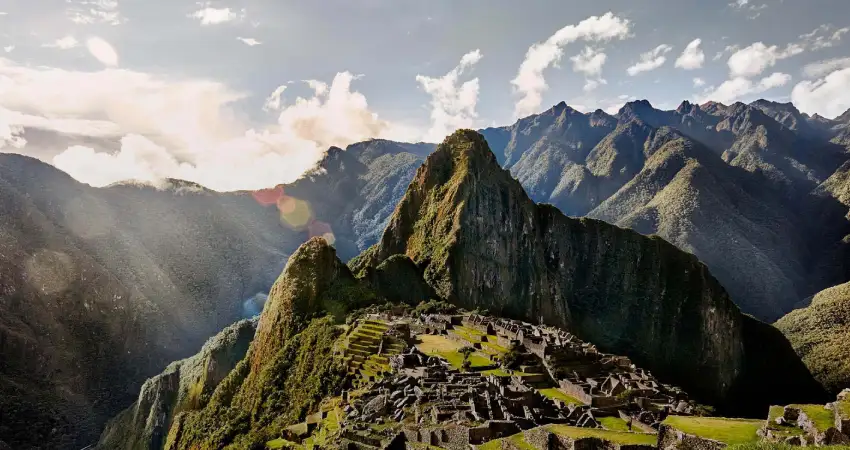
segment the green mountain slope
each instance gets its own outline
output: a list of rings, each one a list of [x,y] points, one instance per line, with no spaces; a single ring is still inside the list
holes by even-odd
[[[850,386],[850,322],[850,282],[821,291],[815,295],[808,307],[793,311],[776,322],[776,326],[785,335],[816,378],[831,391],[837,392]]]

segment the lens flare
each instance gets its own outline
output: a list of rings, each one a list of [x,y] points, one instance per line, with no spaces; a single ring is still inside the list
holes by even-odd
[[[252,192],[253,198],[260,204],[264,206],[268,206],[273,205],[278,203],[280,199],[284,196],[284,191],[283,186],[279,185],[273,188],[257,190]]]
[[[304,228],[311,222],[312,216],[312,212],[309,204],[305,201],[293,198],[294,197],[286,197],[286,201],[278,203],[280,211],[280,216],[283,223],[294,229],[299,230]]]

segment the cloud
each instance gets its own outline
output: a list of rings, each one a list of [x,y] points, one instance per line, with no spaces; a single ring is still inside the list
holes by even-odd
[[[119,12],[119,5],[117,0],[66,0],[66,3],[70,4],[66,11],[68,16],[71,21],[77,24],[88,24],[103,23],[111,25],[119,25],[127,20]]]
[[[479,81],[477,77],[460,84],[460,77],[467,70],[479,62],[482,57],[481,51],[477,49],[464,55],[457,66],[441,77],[436,78],[417,74],[416,80],[427,94],[431,95],[431,125],[424,139],[431,142],[438,142],[454,131],[460,128],[474,128],[477,120],[476,108],[479,92]]]
[[[820,61],[804,66],[803,71],[804,76],[811,78],[821,78],[833,72],[841,69],[850,68],[850,57],[845,57],[841,58],[834,58]]]
[[[692,41],[688,44],[683,52],[677,59],[675,63],[675,67],[687,70],[692,70],[701,68],[705,59],[704,52],[700,49],[701,39],[697,38]]]
[[[705,85],[706,83],[702,78],[696,77],[694,78],[693,79],[693,83],[694,87],[701,87]]]
[[[23,137],[24,130],[22,126],[14,123],[10,117],[10,112],[1,108],[0,109],[0,150],[12,148],[13,149],[21,149],[26,145],[26,141]]]
[[[4,46],[3,49],[5,52],[6,53],[11,53],[15,48],[15,46],[13,45],[6,45],[8,46]]]
[[[607,84],[607,81],[601,77],[602,68],[607,59],[607,55],[600,50],[588,46],[580,53],[570,58],[573,63],[573,70],[577,73],[581,73],[585,75],[585,84],[583,89],[586,93],[594,90],[601,85]]]
[[[238,38],[236,39],[251,47],[255,46],[260,45],[263,43],[253,38],[236,37]]]
[[[42,47],[49,48],[56,48],[65,50],[77,47],[79,43],[75,37],[71,35],[68,35],[55,41],[51,43],[43,44]]]
[[[729,45],[724,48],[724,50],[717,52],[713,58],[714,62],[722,58],[725,54],[729,53],[733,53],[739,50],[741,46],[735,45]]]
[[[730,70],[730,75],[732,78],[739,77],[751,77],[759,75],[766,69],[775,65],[778,60],[784,59],[798,54],[805,50],[803,47],[797,44],[790,44],[784,49],[780,49],[776,45],[768,47],[763,42],[757,42],[747,47],[739,50],[731,55],[727,63]]]
[[[118,63],[118,55],[113,46],[103,39],[97,37],[89,38],[86,43],[87,48],[91,55],[106,66],[116,66]]]
[[[791,96],[792,101],[800,110],[809,114],[819,114],[826,117],[835,117],[850,109],[850,67],[844,67],[833,71],[818,80],[808,80],[800,82],[793,88]]]
[[[520,117],[537,112],[542,102],[542,94],[548,88],[543,73],[549,67],[558,63],[563,55],[563,47],[578,40],[585,40],[593,42],[608,41],[614,39],[624,39],[629,36],[630,22],[609,12],[601,16],[592,16],[574,25],[567,25],[559,30],[545,41],[533,44],[528,50],[515,78],[511,82],[516,92],[520,97],[515,106],[514,115]]]
[[[703,94],[697,98],[697,103],[704,103],[710,101],[714,101],[722,103],[730,103],[738,100],[743,97],[764,92],[771,89],[785,85],[791,80],[791,76],[787,74],[777,72],[763,78],[757,82],[744,77],[736,77],[728,80],[717,87],[709,87]]]
[[[766,9],[769,6],[766,4],[762,4],[758,5],[754,4],[751,4],[749,0],[736,0],[729,4],[732,8],[741,11],[749,12],[754,13],[747,18],[751,19],[755,19],[760,16],[762,10]]]
[[[198,5],[203,7],[202,8],[188,15],[191,18],[198,19],[202,25],[216,25],[232,21],[244,19],[245,15],[245,9],[243,9],[238,12],[228,7],[226,8],[215,8],[211,7],[209,2],[199,2]]]
[[[662,66],[666,61],[666,56],[664,56],[672,50],[672,47],[666,44],[661,44],[652,50],[641,54],[639,62],[627,68],[627,72],[631,77],[641,73],[654,70]]]
[[[800,35],[799,38],[802,39],[804,44],[810,45],[813,50],[817,50],[832,47],[840,42],[843,36],[849,32],[850,32],[850,27],[846,27],[837,29],[831,24],[823,24],[816,28],[811,32]]]
[[[263,109],[267,111],[275,111],[280,109],[282,100],[281,97],[283,93],[287,87],[286,85],[281,85],[276,88],[265,101]]]
[[[219,190],[256,189],[292,181],[316,164],[330,145],[342,146],[373,137],[410,141],[422,136],[420,131],[380,119],[369,107],[365,97],[350,88],[355,76],[347,72],[338,73],[330,83],[312,82],[316,89],[312,95],[279,105],[274,124],[257,126],[234,112],[234,102],[244,99],[246,95],[218,82],[200,79],[179,79],[114,68],[87,72],[21,65],[0,57],[0,133],[5,147],[26,145],[21,151],[40,155],[81,181],[100,186],[128,178],[155,182],[167,177],[186,179]],[[56,150],[36,148],[23,140],[29,130],[48,130],[65,134],[102,137],[108,147],[95,149],[92,145],[73,146],[57,154]]]

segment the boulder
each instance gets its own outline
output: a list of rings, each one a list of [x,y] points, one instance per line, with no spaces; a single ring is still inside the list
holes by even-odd
[[[799,418],[801,411],[800,409],[786,406],[783,413],[783,417],[786,423],[796,424]]]

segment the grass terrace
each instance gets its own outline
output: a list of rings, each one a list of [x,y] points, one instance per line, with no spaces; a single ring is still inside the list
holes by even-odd
[[[610,416],[608,417],[603,417],[597,418],[598,421],[605,429],[613,431],[621,431],[628,432],[633,430],[629,430],[628,426],[626,421],[619,417]]]
[[[800,428],[793,425],[780,425],[776,423],[776,419],[780,417],[784,414],[784,407],[780,406],[771,406],[769,413],[767,425],[768,429],[774,433],[785,437],[804,434],[804,431]]]
[[[458,350],[464,346],[443,336],[431,335],[420,335],[420,343],[416,345],[420,351],[431,356],[436,356],[444,359],[455,368],[459,370],[462,368],[464,356]],[[480,352],[475,352],[470,355],[469,360],[472,368],[492,366],[494,363],[490,358]]]
[[[537,450],[533,446],[526,441],[522,432],[502,439],[490,441],[477,447],[478,450],[501,450],[503,447],[502,442],[508,442],[517,448],[524,450]]]
[[[566,403],[571,403],[582,405],[585,403],[563,392],[556,388],[548,388],[544,389],[538,389],[539,393],[553,400],[560,400]]]
[[[669,416],[663,423],[685,433],[733,445],[753,443],[759,441],[758,430],[764,424],[763,420],[717,418],[710,417]]]
[[[567,437],[577,439],[575,438],[593,437],[624,445],[657,445],[657,436],[653,434],[615,431],[595,428],[583,428],[575,427],[559,424],[547,425],[546,428],[556,434]]]
[[[818,431],[823,432],[834,426],[835,420],[833,411],[825,408],[824,405],[817,405],[799,404],[797,405],[790,405],[791,407],[798,408],[810,418]]]

